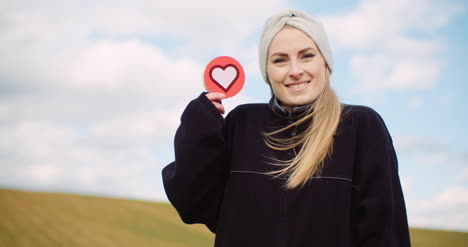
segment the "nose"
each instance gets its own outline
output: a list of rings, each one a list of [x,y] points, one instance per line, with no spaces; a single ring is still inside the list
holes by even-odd
[[[291,77],[293,79],[298,79],[303,75],[304,71],[302,68],[302,66],[296,61],[291,61],[290,64],[289,73],[289,77]]]

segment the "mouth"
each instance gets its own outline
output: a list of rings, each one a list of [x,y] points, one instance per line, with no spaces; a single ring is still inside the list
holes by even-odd
[[[310,84],[310,81],[304,81],[302,82],[292,83],[285,86],[291,89],[295,89],[296,90],[304,88],[309,82]]]

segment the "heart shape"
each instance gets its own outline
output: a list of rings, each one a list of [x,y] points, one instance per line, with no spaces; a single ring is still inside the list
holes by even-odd
[[[212,81],[216,83],[223,91],[228,92],[231,87],[238,78],[239,76],[239,71],[237,67],[233,64],[228,64],[224,66],[216,65],[212,67],[209,73],[209,75]]]

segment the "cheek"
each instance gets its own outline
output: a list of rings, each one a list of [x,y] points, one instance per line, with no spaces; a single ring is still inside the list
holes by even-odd
[[[317,85],[316,86],[317,95],[318,95],[323,92],[324,89],[326,84],[326,78],[324,73],[322,74],[320,74],[319,76],[320,80],[319,78]]]
[[[325,86],[325,82],[323,79],[318,86],[317,84],[317,90],[316,92],[317,96],[321,94],[324,90]]]
[[[323,66],[319,66],[315,65],[316,66],[311,66],[310,70],[309,71],[312,76],[316,79],[319,85],[317,86],[322,87],[325,82],[325,69],[326,69],[324,65]]]
[[[310,73],[313,77],[313,84],[311,89],[312,91],[313,96],[317,96],[324,90],[326,82],[326,78],[324,69],[315,67],[309,70]]]
[[[272,66],[267,66],[267,74],[269,79],[272,84],[274,82],[278,83],[282,82],[282,81],[284,77],[284,68]]]
[[[318,78],[317,88],[321,91],[322,91],[325,85],[325,74],[321,73],[320,75],[319,73],[317,80]]]
[[[272,81],[270,78],[270,83],[272,91],[273,91],[274,95],[279,96],[277,95],[281,94],[281,92],[279,84],[276,81]]]

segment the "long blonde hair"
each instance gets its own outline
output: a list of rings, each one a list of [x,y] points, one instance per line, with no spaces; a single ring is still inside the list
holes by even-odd
[[[326,67],[324,88],[313,104],[303,115],[300,119],[283,128],[264,134],[264,139],[267,146],[275,150],[282,151],[290,150],[300,146],[300,150],[295,157],[289,160],[279,160],[272,157],[274,161],[272,164],[284,167],[276,171],[268,172],[266,174],[274,175],[278,176],[285,175],[289,176],[286,183],[286,188],[291,189],[304,186],[311,177],[319,173],[327,156],[332,155],[334,138],[341,116],[342,106],[335,92],[330,86],[330,70]],[[311,124],[303,132],[296,136],[284,139],[273,136],[279,133],[302,124],[308,120],[312,120]]]

